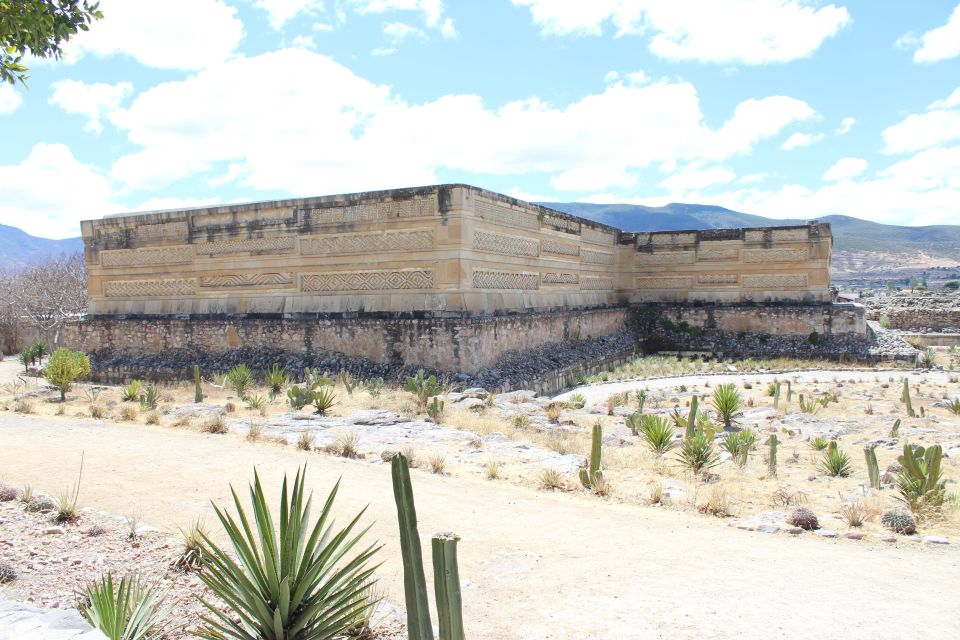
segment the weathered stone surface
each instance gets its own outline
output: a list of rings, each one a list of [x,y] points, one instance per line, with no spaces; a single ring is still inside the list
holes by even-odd
[[[27,604],[9,600],[0,593],[0,640],[106,640],[106,636],[94,629],[82,619],[77,611],[60,609],[40,609]]]

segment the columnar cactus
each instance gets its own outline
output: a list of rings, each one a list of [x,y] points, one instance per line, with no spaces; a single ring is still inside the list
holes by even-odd
[[[433,633],[428,605],[426,584],[422,560],[422,554],[407,458],[398,452],[391,460],[391,466],[394,494],[398,514],[404,577],[404,590],[407,613],[407,625],[409,640],[433,640]]]
[[[878,463],[874,447],[870,446],[864,448],[864,450],[868,472],[870,485],[874,489],[880,489],[880,475]]]
[[[908,417],[916,417],[916,414],[912,406],[911,395],[910,397],[909,378],[904,379],[903,387],[902,400],[906,406]]]
[[[787,403],[792,402],[792,385],[790,380],[786,380],[787,390]]]
[[[698,398],[696,394],[691,398],[690,409],[686,425],[685,437],[689,438],[693,436],[696,430],[698,411]]]
[[[774,401],[774,409],[777,410],[779,409],[779,405],[780,397],[781,386],[780,382],[775,382]]]
[[[581,482],[585,488],[590,489],[593,487],[595,481],[602,478],[601,462],[602,446],[602,427],[599,421],[594,424],[592,432],[592,444],[589,465],[589,469],[581,469],[579,474]]]
[[[777,478],[777,452],[778,440],[775,434],[771,434],[767,442],[769,447],[768,458],[768,475],[772,478]]]
[[[193,369],[193,373],[195,385],[195,396],[194,403],[201,403],[203,400],[203,396],[201,384],[201,374],[199,365],[194,365]]]
[[[462,617],[462,602],[457,557],[457,544],[459,537],[452,533],[436,533],[432,538],[432,551],[435,592],[439,623],[439,640],[464,640],[464,629]]]
[[[899,437],[899,429],[901,425],[901,419],[897,418],[890,432],[890,437],[893,438]]]

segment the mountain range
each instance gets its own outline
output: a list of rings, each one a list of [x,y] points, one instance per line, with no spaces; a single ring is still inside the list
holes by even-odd
[[[960,225],[943,225],[915,227],[888,225],[844,215],[831,215],[818,219],[831,224],[834,237],[834,269],[836,276],[843,272],[891,277],[890,272],[924,271],[931,268],[952,269],[960,268]],[[768,218],[711,205],[672,203],[658,208],[639,205],[565,202],[540,203],[550,208],[613,226],[626,231],[661,231],[805,224],[805,220]],[[32,236],[14,227],[0,225],[0,270],[16,269],[39,261],[50,255],[82,251],[82,240],[78,237],[61,240],[52,240]]]

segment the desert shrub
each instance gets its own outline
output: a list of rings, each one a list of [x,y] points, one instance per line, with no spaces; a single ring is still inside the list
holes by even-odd
[[[226,375],[225,382],[228,387],[235,391],[238,397],[242,399],[246,398],[248,392],[253,388],[255,381],[253,374],[249,367],[244,364],[238,364],[231,369]]]
[[[147,385],[140,397],[140,406],[142,411],[153,411],[157,409],[160,397],[155,384],[152,383]]]
[[[724,428],[728,430],[736,423],[738,418],[742,415],[743,399],[735,385],[731,384],[725,384],[716,386],[712,398],[712,405],[714,410],[724,423]]]
[[[75,523],[79,518],[79,514],[78,501],[80,482],[78,478],[78,482],[71,489],[62,491],[54,498],[55,508],[54,520],[58,523]],[[82,475],[82,466],[81,468],[81,477]]]
[[[568,400],[568,405],[573,409],[581,409],[586,405],[586,401],[583,395],[578,393],[571,395]]]
[[[15,401],[14,406],[14,412],[23,414],[28,415],[34,413],[34,407],[33,403],[29,399],[22,398]]]
[[[313,496],[305,496],[305,477],[299,469],[291,488],[284,477],[280,510],[273,511],[269,508],[258,474],[250,488],[251,517],[247,514],[237,494],[233,493],[237,518],[215,506],[215,511],[233,547],[233,553],[228,553],[203,534],[204,569],[199,578],[227,605],[225,609],[204,601],[208,610],[197,636],[211,640],[223,640],[222,629],[237,629],[235,618],[239,617],[250,631],[226,637],[249,639],[337,638],[347,636],[360,623],[367,619],[375,603],[368,597],[376,568],[369,563],[380,547],[375,545],[360,547],[366,529],[356,530],[362,511],[338,531],[332,523],[332,509],[339,483],[330,492],[315,523],[311,525],[310,510]],[[275,522],[272,513],[279,513],[279,522]]]
[[[960,415],[960,397],[957,397],[947,403],[947,408],[949,412],[955,415]]]
[[[418,411],[422,412],[426,411],[429,401],[433,396],[440,395],[443,391],[443,387],[439,383],[435,375],[425,376],[424,370],[420,369],[415,376],[408,376],[404,386],[404,390],[413,394],[416,398],[418,405]]]
[[[157,411],[152,411],[147,413],[144,420],[147,425],[160,425],[160,415]]]
[[[491,460],[487,462],[485,467],[486,477],[489,480],[493,480],[498,478],[500,473],[501,465],[499,461],[495,460]]]
[[[132,421],[136,420],[138,414],[136,408],[129,406],[123,406],[120,411],[120,416],[121,420],[126,421]]]
[[[821,340],[820,334],[816,331],[812,331],[808,337],[808,342],[813,345],[818,345]]]
[[[822,436],[816,436],[808,440],[808,443],[811,448],[816,451],[821,451],[826,450],[829,445],[829,441],[826,437]]]
[[[703,431],[697,431],[691,436],[684,438],[676,459],[687,469],[695,475],[699,475],[718,465],[720,461],[717,453],[714,448],[712,440]]]
[[[549,434],[547,438],[547,445],[549,449],[561,455],[566,455],[570,453],[571,447],[565,431],[554,431]]]
[[[923,354],[921,357],[921,363],[924,368],[931,369],[935,367],[937,362],[937,355],[935,350],[931,347],[927,347],[923,352]]]
[[[732,515],[731,501],[729,491],[725,486],[717,484],[712,487],[705,503],[698,506],[698,510],[703,513],[723,518]]]
[[[431,472],[438,475],[446,475],[446,459],[442,456],[438,455],[436,456],[431,456],[428,461]]]
[[[166,593],[157,587],[148,585],[136,576],[123,576],[115,589],[112,574],[108,573],[99,580],[88,584],[84,590],[84,597],[77,606],[81,615],[90,625],[104,633],[109,640],[137,640],[161,637],[171,626],[170,609],[162,604]]]
[[[903,535],[911,535],[916,533],[916,522],[912,516],[904,510],[891,510],[884,513],[881,519],[881,524],[895,533]]]
[[[121,389],[121,398],[123,402],[131,402],[139,400],[143,385],[142,381],[135,379]]]
[[[298,450],[307,451],[312,451],[315,445],[315,435],[308,431],[301,431],[297,440],[296,446]]]
[[[795,506],[804,504],[808,501],[808,497],[806,493],[802,491],[792,491],[785,487],[780,487],[771,494],[771,503],[775,506]]]
[[[127,531],[127,538],[130,540],[137,540],[140,534],[140,527],[141,521],[139,513],[131,513],[123,516],[125,527]]]
[[[224,416],[221,414],[217,414],[214,418],[206,422],[201,428],[201,432],[212,434],[225,434],[229,432],[229,429],[226,424]]]
[[[538,476],[538,482],[540,487],[545,490],[552,490],[565,488],[566,482],[562,474],[557,469],[543,469]]]
[[[812,397],[807,398],[801,393],[798,400],[798,407],[802,413],[814,415],[819,412],[825,405],[824,401],[819,401]]]
[[[92,418],[99,420],[105,419],[107,416],[107,410],[102,406],[96,404],[89,406],[89,411]]]
[[[646,414],[641,416],[639,430],[648,449],[658,457],[661,457],[674,447],[674,441],[675,431],[673,426],[668,420],[662,417]]]
[[[411,468],[415,468],[419,467],[420,463],[416,450],[412,447],[404,447],[401,452],[406,459],[409,467]]]
[[[34,491],[31,485],[27,484],[20,489],[19,494],[19,500],[21,503],[28,504],[35,498]]]
[[[549,404],[545,410],[545,414],[549,422],[555,424],[559,422],[561,411],[558,405],[554,403]]]
[[[354,458],[358,457],[358,451],[359,437],[357,433],[349,430],[338,435],[334,447],[336,455],[347,458]]]
[[[811,510],[804,507],[798,507],[787,517],[786,522],[791,525],[799,527],[805,530],[813,530],[819,528],[819,522],[817,517]]]
[[[891,322],[888,316],[884,314],[880,316],[879,320],[879,324],[881,328],[885,329],[889,329],[891,326]]]
[[[4,560],[0,560],[0,584],[4,584],[12,582],[17,578],[17,572],[13,565]]]
[[[25,507],[26,511],[37,513],[48,513],[56,511],[57,505],[51,497],[42,494],[34,497],[29,501]]]
[[[234,413],[236,410],[236,406],[235,404],[231,402],[227,402],[224,406],[224,411],[229,414]]]
[[[60,391],[60,400],[65,402],[65,394],[71,390],[73,383],[85,378],[90,372],[90,364],[89,357],[83,352],[60,348],[52,353],[44,370],[44,377],[49,383]]]
[[[852,471],[852,465],[849,456],[837,447],[835,443],[831,443],[819,464],[819,467],[823,472],[832,477],[847,477],[851,475]]]
[[[0,502],[7,502],[12,501],[17,499],[18,495],[18,490],[14,487],[10,485],[0,483]]]
[[[385,387],[385,382],[382,377],[378,377],[366,381],[365,386],[366,390],[371,397],[372,398],[376,399],[380,397]]]
[[[660,504],[662,501],[664,492],[662,482],[659,480],[654,480],[650,486],[650,491],[649,504]]]
[[[856,528],[860,527],[864,524],[866,517],[866,510],[862,503],[858,501],[856,502],[848,502],[843,504],[840,509],[840,514],[850,527]]]
[[[528,416],[524,414],[518,414],[513,416],[511,420],[511,424],[516,428],[527,428],[530,424],[530,420]]]
[[[255,421],[251,421],[248,426],[248,431],[245,437],[250,442],[255,442],[259,441],[262,436],[262,426],[259,422]]]
[[[203,536],[207,533],[201,520],[197,520],[188,529],[178,528],[181,540],[180,549],[172,564],[173,568],[180,571],[193,571],[202,569],[204,558]]]
[[[590,492],[594,495],[601,497],[609,496],[613,488],[612,487],[610,480],[601,474],[596,474],[591,480]]]

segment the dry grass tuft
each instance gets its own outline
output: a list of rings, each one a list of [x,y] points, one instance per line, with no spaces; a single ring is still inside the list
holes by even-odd
[[[160,425],[160,414],[155,411],[151,411],[145,415],[144,422],[148,425]]]
[[[439,475],[446,475],[446,462],[445,457],[439,455],[429,457],[429,466],[432,473]]]
[[[299,434],[296,446],[298,450],[307,451],[312,451],[315,444],[315,435],[308,431],[303,431]]]
[[[218,414],[215,418],[202,425],[201,430],[202,432],[212,434],[225,434],[229,432],[229,429],[226,424],[224,416],[222,414]]]
[[[554,469],[543,469],[538,476],[538,482],[541,489],[548,490],[566,489],[567,483],[562,473]]]

